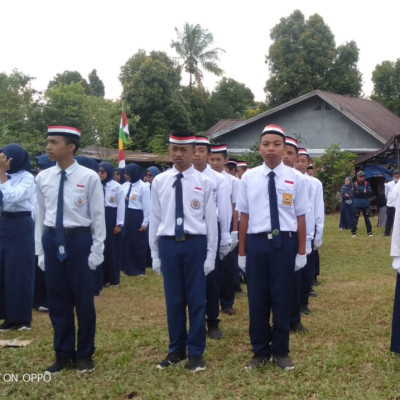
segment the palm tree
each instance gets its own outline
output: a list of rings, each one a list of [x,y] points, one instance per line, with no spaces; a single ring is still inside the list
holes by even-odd
[[[193,83],[193,77],[196,84],[203,90],[202,80],[203,76],[200,66],[207,71],[219,76],[223,74],[223,70],[217,66],[217,62],[219,59],[219,53],[225,52],[223,49],[217,48],[206,50],[213,44],[214,40],[213,35],[206,29],[202,29],[199,24],[193,25],[185,23],[182,33],[175,27],[178,38],[178,40],[171,42],[171,47],[175,49],[179,56],[183,61],[184,70],[189,73],[190,79],[189,88],[192,89]]]

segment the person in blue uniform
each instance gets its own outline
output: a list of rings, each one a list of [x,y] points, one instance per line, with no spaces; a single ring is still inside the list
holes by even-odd
[[[125,197],[121,185],[113,179],[113,167],[111,163],[107,162],[103,162],[99,164],[99,175],[103,186],[105,202],[106,236],[104,253],[103,272],[103,284],[106,286],[118,286],[120,282],[119,259],[119,254],[121,247],[121,232],[124,225],[125,213]]]
[[[122,269],[127,276],[141,276],[145,275],[146,263],[147,237],[146,231],[149,224],[150,212],[150,186],[141,180],[142,170],[136,163],[130,163],[125,168],[125,175],[127,182],[123,185],[123,189],[125,202],[125,214],[124,227],[122,233]]]
[[[36,210],[35,231],[36,253],[39,257],[39,264],[45,267],[49,312],[54,332],[54,346],[56,361],[45,370],[50,373],[56,373],[66,368],[76,368],[78,372],[90,372],[94,370],[93,356],[95,349],[96,316],[94,302],[94,290],[95,270],[103,261],[103,255],[105,235],[104,195],[99,176],[93,171],[78,164],[73,155],[79,148],[81,134],[78,129],[66,126],[49,126],[46,150],[51,160],[57,161],[56,165],[41,172],[36,179]],[[75,329],[75,312],[79,328]]]
[[[173,132],[169,139],[169,152],[174,167],[156,176],[152,184],[150,227],[149,238],[153,261],[153,271],[163,274],[169,338],[168,356],[157,365],[158,370],[186,362],[188,353],[188,368],[194,372],[205,370],[203,354],[206,346],[205,308],[206,300],[206,276],[214,270],[218,236],[216,204],[213,195],[213,183],[206,175],[195,170],[192,163],[194,153],[195,137],[191,132],[181,129]],[[189,331],[187,331],[186,308],[189,315]]]
[[[35,261],[34,244],[34,226],[32,216],[32,212],[34,208],[35,184],[33,175],[29,172],[31,168],[28,153],[20,146],[16,144],[10,144],[0,149],[0,319],[5,320],[0,326],[0,332],[11,330],[23,331],[31,329]]]
[[[281,127],[268,124],[260,135],[259,152],[265,163],[246,172],[241,179],[236,209],[241,213],[239,232],[239,266],[246,271],[250,320],[249,325],[250,339],[254,356],[246,365],[247,369],[259,368],[269,362],[272,355],[275,364],[282,369],[293,369],[294,365],[289,357],[289,337],[293,280],[295,267],[303,267],[306,262],[306,237],[305,214],[309,208],[306,191],[301,179],[292,168],[284,165],[282,161],[285,145],[285,133]],[[273,325],[269,324],[271,312]]]
[[[36,258],[34,290],[33,308],[39,311],[44,312],[48,312],[47,297],[45,277],[45,272],[40,269],[37,263],[37,255]],[[50,160],[47,154],[44,154],[36,157],[35,158],[37,173],[39,173],[44,170],[55,165],[55,161]]]
[[[354,214],[352,227],[351,229],[352,233],[352,237],[356,237],[357,232],[358,220],[361,212],[363,214],[367,232],[368,237],[372,237],[372,228],[369,215],[370,215],[370,204],[371,188],[369,184],[365,179],[365,175],[364,171],[358,171],[357,174],[356,181],[353,185],[353,204]]]

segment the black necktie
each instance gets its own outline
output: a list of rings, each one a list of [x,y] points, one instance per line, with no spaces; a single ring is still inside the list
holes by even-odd
[[[64,261],[67,257],[65,246],[65,235],[63,223],[63,208],[64,198],[63,194],[64,190],[64,181],[67,180],[66,174],[65,170],[61,170],[60,175],[60,179],[58,197],[56,219],[56,225],[55,229],[56,229],[55,235],[56,243],[58,247],[57,252],[57,257],[60,261]]]
[[[273,243],[276,248],[280,247],[282,242],[280,233],[279,214],[278,209],[276,189],[275,182],[275,173],[272,171],[268,174],[269,178],[268,188],[269,196],[270,211],[271,219],[271,227],[273,238]]]
[[[129,197],[131,192],[132,186],[134,184],[130,183],[129,189],[127,195],[125,199],[126,208],[128,208],[129,201]]]
[[[183,203],[182,180],[184,174],[180,173],[176,175],[176,180],[173,185],[175,188],[176,205],[175,208],[175,235],[177,240],[182,240],[184,237],[184,222]]]

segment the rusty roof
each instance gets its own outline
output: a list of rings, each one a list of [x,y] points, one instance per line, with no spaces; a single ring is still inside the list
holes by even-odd
[[[219,131],[228,129],[233,126],[237,124],[238,122],[243,121],[240,119],[224,119],[220,120],[205,132],[206,136],[210,136]]]
[[[148,163],[155,163],[166,162],[170,163],[172,158],[167,154],[158,154],[139,152],[127,150],[124,150],[125,162]],[[114,148],[110,148],[95,146],[89,146],[80,150],[79,154],[83,155],[100,160],[118,160],[119,150]]]
[[[327,91],[315,90],[250,118],[245,120],[239,120],[227,126],[223,126],[216,130],[218,123],[212,127],[213,131],[212,134],[214,138],[218,137],[230,132],[235,129],[251,123],[265,117],[286,109],[310,98],[315,96],[319,97],[374,137],[383,144],[390,140],[396,135],[400,133],[400,118],[393,113],[377,101],[366,99],[361,99],[353,97],[335,94]]]

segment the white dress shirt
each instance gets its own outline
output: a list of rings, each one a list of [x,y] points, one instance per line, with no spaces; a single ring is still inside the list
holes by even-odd
[[[323,190],[323,186],[321,182],[316,177],[311,177],[312,180],[315,186],[314,208],[315,222],[315,231],[314,240],[322,241],[324,227],[325,211],[324,207]]]
[[[232,218],[232,206],[230,200],[230,189],[227,180],[224,175],[214,170],[207,164],[207,167],[201,172],[206,175],[212,180],[215,187],[215,198],[217,209],[217,215],[220,228],[221,238],[220,245],[222,246],[229,245],[231,242],[230,227]]]
[[[271,224],[268,185],[269,180],[268,173],[272,170],[264,164],[246,172],[240,181],[239,195],[236,205],[236,210],[243,213],[249,214],[248,234],[253,234],[267,232],[271,232]],[[285,166],[282,162],[273,170],[275,173],[275,183],[277,195],[280,229],[282,231],[286,231],[297,232],[297,217],[306,214],[310,207],[308,200],[307,190],[304,184],[304,178],[300,177],[291,167]]]
[[[182,184],[183,200],[184,222],[184,230],[187,234],[196,235],[207,235],[207,254],[206,259],[214,261],[216,256],[218,236],[217,225],[217,216],[216,205],[213,194],[213,184],[210,178],[196,170],[192,166],[183,172]],[[176,204],[174,182],[179,171],[174,167],[156,176],[152,183],[151,206],[151,210],[149,230],[149,243],[153,260],[159,258],[158,243],[159,236],[175,236],[175,206]]]
[[[385,195],[387,202],[386,206],[391,207],[396,207],[397,194],[396,193],[394,190],[394,189],[396,186],[396,182],[393,180],[392,180],[385,185]]]
[[[150,213],[150,188],[149,184],[145,183],[140,179],[136,182],[132,183],[132,187],[130,192],[128,204],[128,208],[130,209],[143,210],[143,221],[141,225],[146,227],[149,225]],[[126,182],[123,185],[124,199],[125,200],[132,182]]]
[[[27,171],[18,171],[20,172],[8,174],[11,178],[0,185],[0,189],[3,194],[3,207],[1,211],[8,212],[22,212],[26,211],[31,212],[34,210],[35,198],[35,181],[33,175]]]
[[[117,212],[116,225],[123,226],[125,217],[125,196],[121,185],[114,180],[110,180],[104,185],[105,201],[105,206],[108,207],[117,208]]]
[[[66,180],[64,183],[64,197],[63,220],[64,228],[85,227],[91,227],[92,237],[93,243],[91,247],[91,252],[98,254],[102,254],[104,249],[105,232],[105,216],[103,188],[98,174],[91,170],[80,165],[75,161],[71,166],[66,169]],[[55,228],[56,223],[59,183],[60,185],[61,170],[58,164],[39,173],[36,178],[36,200],[35,242],[37,255],[43,255],[43,250],[41,241],[44,231],[44,226]]]

